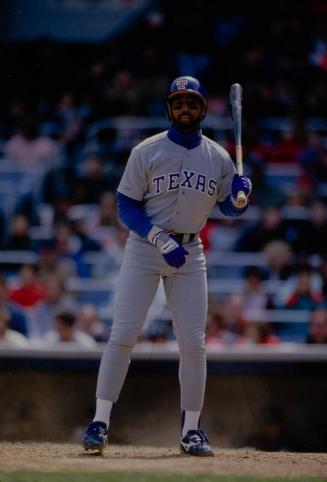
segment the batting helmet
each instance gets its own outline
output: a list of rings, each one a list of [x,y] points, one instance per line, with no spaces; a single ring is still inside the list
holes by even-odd
[[[202,102],[206,111],[207,107],[207,94],[206,90],[201,82],[197,79],[193,77],[189,76],[182,76],[177,78],[171,83],[168,95],[167,96],[167,110],[169,119],[171,120],[170,105],[171,100],[178,96],[178,95],[191,94],[199,98]],[[205,117],[205,113],[203,117]]]

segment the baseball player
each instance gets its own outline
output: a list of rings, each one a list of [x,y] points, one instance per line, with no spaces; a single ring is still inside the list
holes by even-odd
[[[115,299],[114,318],[110,339],[103,353],[98,376],[96,412],[83,437],[83,448],[101,451],[106,443],[112,407],[118,398],[127,373],[132,351],[162,277],[168,305],[172,313],[174,329],[180,353],[179,376],[181,395],[181,451],[194,456],[212,456],[213,452],[206,435],[199,424],[203,404],[206,379],[206,356],[204,339],[207,311],[207,289],[206,262],[199,233],[216,202],[224,215],[239,216],[247,209],[248,204],[239,209],[236,202],[238,191],[244,191],[248,199],[251,189],[251,182],[247,177],[238,175],[230,156],[225,149],[202,134],[200,124],[206,116],[207,108],[206,92],[200,81],[187,75],[174,80],[171,84],[167,100],[167,111],[171,126],[168,130],[148,138],[133,148],[118,188],[117,199],[118,212],[122,221],[130,230]]]

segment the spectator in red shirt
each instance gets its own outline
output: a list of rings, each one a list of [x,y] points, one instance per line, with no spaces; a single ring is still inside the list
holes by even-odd
[[[293,130],[286,130],[282,131],[282,139],[278,142],[273,144],[269,150],[266,160],[268,163],[285,164],[289,165],[298,162],[304,147],[303,138],[305,138],[304,134],[302,129],[298,127]]]
[[[10,290],[9,296],[10,300],[25,308],[33,308],[38,302],[42,301],[45,297],[45,291],[44,287],[40,283],[37,277],[37,267],[33,265],[23,265],[19,271],[19,275],[18,286]]]
[[[304,265],[299,267],[296,279],[296,285],[294,290],[286,301],[286,308],[309,310],[315,309],[317,305],[322,299],[322,293],[314,288],[311,275],[312,271],[311,267],[308,265]]]

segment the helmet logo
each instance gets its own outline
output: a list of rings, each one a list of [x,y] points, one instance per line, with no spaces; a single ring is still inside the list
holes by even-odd
[[[188,83],[188,80],[186,79],[180,79],[176,81],[176,86],[178,90],[184,90],[186,87]]]

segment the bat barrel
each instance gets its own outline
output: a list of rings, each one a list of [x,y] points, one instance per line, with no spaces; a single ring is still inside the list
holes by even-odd
[[[242,88],[240,84],[236,83],[235,83],[231,86],[230,93],[230,102],[232,106],[236,104],[237,104],[241,105],[242,101]]]
[[[235,83],[231,86],[230,93],[230,101],[232,108],[232,113],[233,125],[235,136],[236,145],[241,145],[242,143],[241,139],[242,119],[242,88],[240,84]]]

